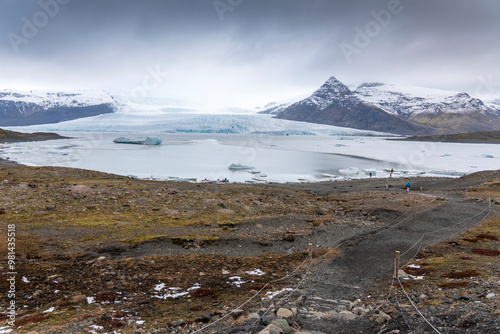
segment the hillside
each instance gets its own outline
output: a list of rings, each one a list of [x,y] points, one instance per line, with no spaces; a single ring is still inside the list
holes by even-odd
[[[0,129],[0,143],[22,142],[31,141],[41,141],[57,139],[63,139],[67,138],[54,133],[39,132],[35,133],[24,133]]]
[[[498,249],[498,222],[483,226],[453,243],[445,242],[446,251],[455,252],[446,263],[439,262],[442,252],[433,251],[435,259],[428,257],[434,243],[446,240],[462,230],[475,225],[499,207],[498,172],[483,172],[457,179],[421,178],[409,179],[417,190],[407,194],[403,186],[407,180],[361,180],[345,182],[264,186],[218,185],[147,181],[77,169],[47,167],[1,167],[0,171],[2,202],[0,208],[0,238],[6,238],[7,226],[16,225],[17,303],[19,310],[15,333],[54,332],[192,333],[210,323],[214,323],[207,333],[258,332],[277,318],[288,318],[293,328],[321,333],[379,332],[386,328],[408,330],[400,312],[410,318],[413,326],[425,328],[423,320],[403,303],[401,312],[383,298],[389,290],[395,250],[408,251],[402,258],[402,265],[417,253],[420,240],[425,250],[420,256],[426,264],[423,284],[413,280],[406,282],[426,315],[432,312],[431,322],[449,333],[497,333],[499,322],[490,316],[499,307],[497,271],[498,257],[474,253],[473,248]],[[462,278],[457,282],[468,291],[438,287],[450,281],[443,274],[463,270],[476,270],[476,278]],[[0,288],[8,288],[6,256],[0,262]],[[9,301],[6,293],[0,297],[0,306],[5,307]],[[297,287],[294,295],[286,301],[280,298]],[[256,312],[270,307],[267,318]],[[0,243],[0,255],[7,252],[6,243]],[[448,318],[451,303],[457,311]],[[485,198],[493,197],[490,211]],[[237,312],[232,311],[245,303]]]

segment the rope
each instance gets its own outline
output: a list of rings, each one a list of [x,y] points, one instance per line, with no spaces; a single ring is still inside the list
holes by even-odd
[[[410,333],[413,333],[412,327],[410,325],[405,315],[399,302],[399,300],[396,301],[396,302],[405,322],[407,325],[410,331]]]
[[[247,300],[234,309],[230,312],[211,323],[193,332],[193,334],[200,333],[206,329],[213,326],[219,322],[227,318],[231,315],[237,310],[240,309],[251,301],[255,298],[270,285],[284,280],[289,278],[297,272],[306,262],[311,257],[311,262],[308,268],[308,271],[311,267],[312,263],[312,248],[308,255],[300,265],[293,271],[289,274],[283,277],[267,282],[263,287]],[[303,280],[298,284],[300,285],[305,278],[305,274]],[[298,287],[292,291],[295,292]]]
[[[441,334],[427,319],[420,311],[411,299],[404,288],[399,278],[396,278],[400,285],[402,290],[414,308],[418,313],[430,326],[435,331],[440,334]]]

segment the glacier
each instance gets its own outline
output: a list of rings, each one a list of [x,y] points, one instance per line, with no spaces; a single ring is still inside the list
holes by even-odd
[[[24,132],[118,132],[137,133],[193,133],[216,134],[247,134],[294,135],[343,135],[370,136],[391,135],[373,131],[368,131],[325,125],[276,119],[273,115],[259,114],[254,112],[217,114],[204,114],[185,109],[181,112],[175,107],[161,108],[144,110],[129,110],[63,122],[52,124],[12,127],[4,128]]]

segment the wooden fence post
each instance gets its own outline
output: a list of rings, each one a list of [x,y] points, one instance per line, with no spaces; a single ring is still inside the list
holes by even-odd
[[[399,284],[399,265],[400,255],[400,251],[396,251],[395,271],[395,277],[397,281],[396,284],[396,291],[397,301],[399,301],[399,288],[398,290]]]

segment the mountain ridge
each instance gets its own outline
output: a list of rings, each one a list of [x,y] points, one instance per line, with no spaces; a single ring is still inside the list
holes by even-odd
[[[110,94],[104,91],[88,91],[82,90],[62,92],[38,91],[30,91],[2,90],[0,93],[0,126],[18,126],[55,123],[63,121],[99,115],[106,113],[114,113],[118,108],[118,104]]]
[[[360,129],[416,135],[443,134],[461,132],[494,131],[500,129],[500,105],[496,106],[496,101],[485,104],[482,100],[472,97],[468,93],[441,90],[415,86],[393,85],[378,83],[365,83],[352,90],[334,77],[330,77],[325,83],[310,96],[305,99],[289,104],[278,104],[272,109],[266,109],[261,113],[274,113],[277,118],[340,126],[346,126]]]

